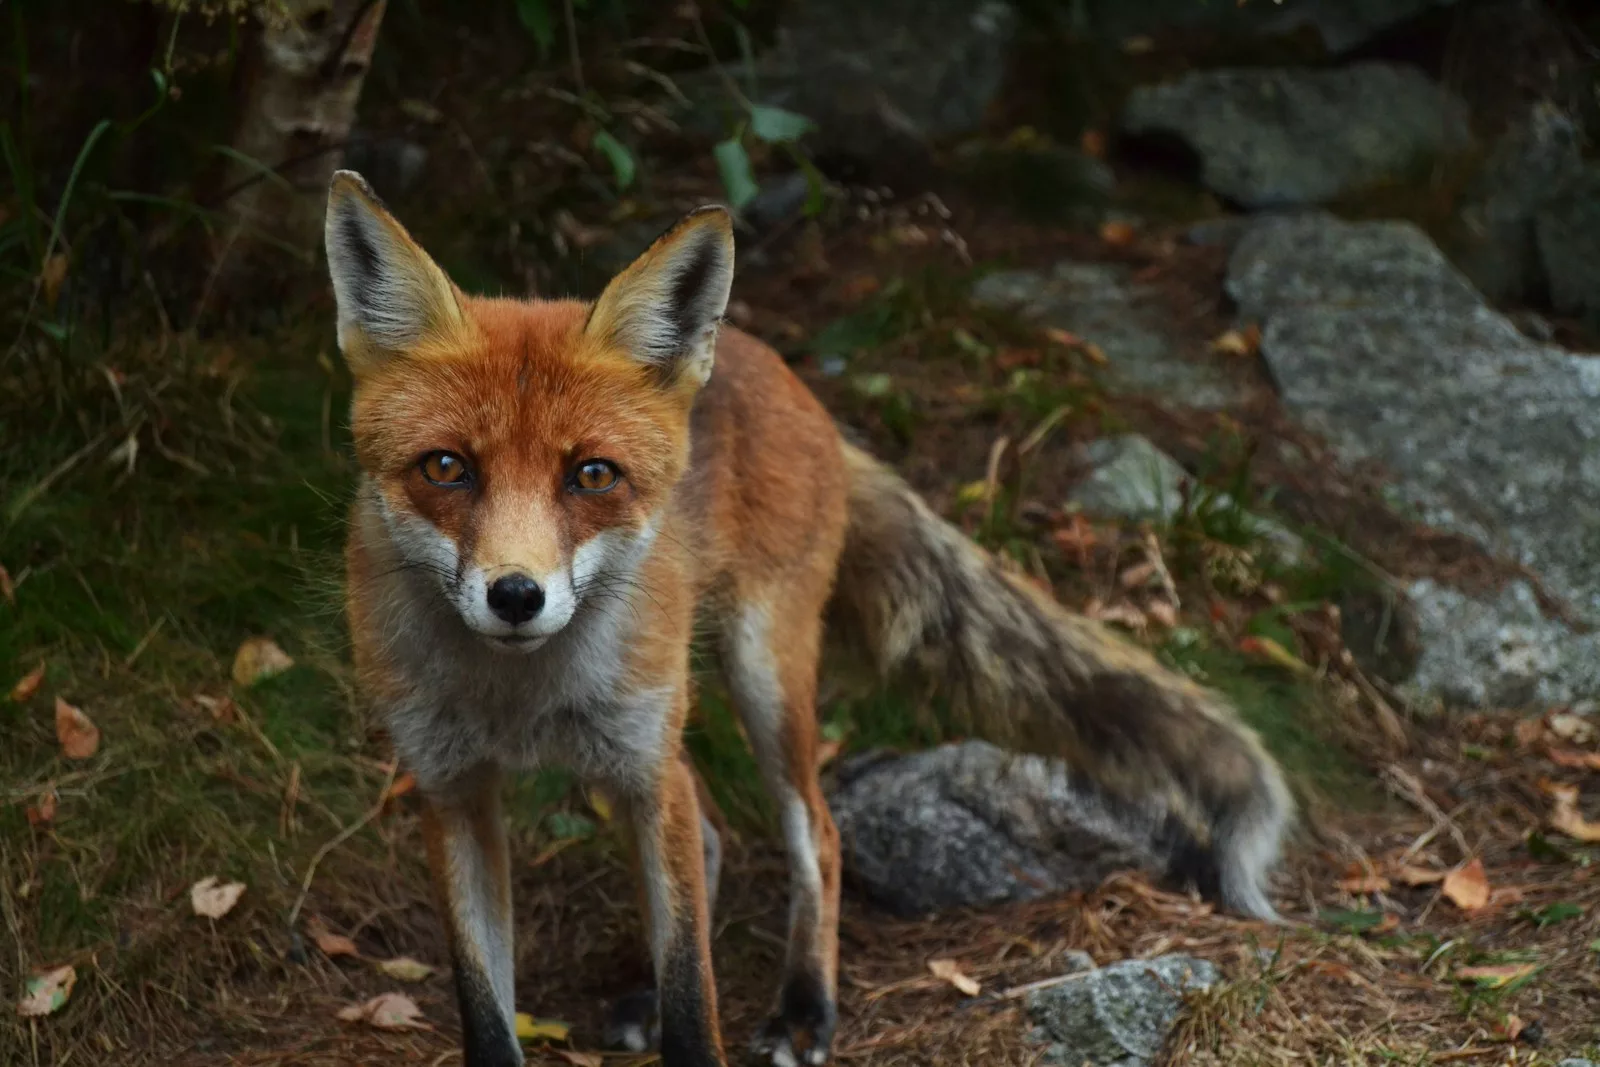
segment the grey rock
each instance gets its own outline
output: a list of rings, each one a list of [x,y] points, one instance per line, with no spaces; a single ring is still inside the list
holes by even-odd
[[[1104,382],[1114,392],[1126,394],[1157,394],[1191,407],[1206,409],[1224,408],[1237,401],[1242,393],[1241,385],[1218,364],[1186,354],[1170,328],[1170,317],[1161,306],[1153,287],[1133,283],[1126,268],[1116,265],[1064,261],[1048,272],[1002,271],[983,278],[973,288],[972,299],[983,306],[1012,310],[1043,325],[1059,327],[1100,346],[1109,359]]]
[[[735,64],[729,72],[757,103],[785,108],[812,118],[817,127],[808,140],[815,150],[872,159],[888,148],[924,143],[970,132],[979,126],[1001,85],[1017,20],[1011,5],[997,0],[811,0],[787,6],[773,48],[749,64]],[[720,131],[739,116],[719,77],[687,81],[685,90],[694,103],[687,121],[693,126]]]
[[[1538,251],[1548,285],[1552,305],[1559,311],[1600,317],[1600,164],[1590,163],[1537,213],[1535,228]]]
[[[1215,966],[1207,960],[1171,954],[1147,960],[1125,960],[1028,994],[1026,1003],[1028,1014],[1035,1027],[1029,1037],[1047,1046],[1044,1060],[1070,1067],[1141,1067],[1151,1061],[1159,1052],[1179,1014],[1185,993],[1209,988],[1220,979]]]
[[[1262,354],[1290,413],[1327,438],[1345,463],[1376,462],[1391,475],[1395,504],[1428,524],[1475,539],[1491,551],[1526,566],[1584,618],[1600,618],[1600,427],[1600,361],[1530,340],[1509,320],[1491,309],[1419,229],[1405,222],[1350,223],[1316,215],[1261,223],[1240,242],[1229,262],[1227,285],[1243,316],[1263,324]],[[1444,699],[1473,702],[1595,694],[1594,644],[1553,621],[1534,631],[1529,599],[1512,591],[1511,598],[1476,602],[1484,621],[1467,631],[1461,624],[1467,603],[1443,600],[1419,617],[1423,662],[1415,685]],[[1496,645],[1503,631],[1513,643]]]
[[[1584,1058],[1573,1057],[1561,1060],[1557,1067],[1600,1067],[1600,1065],[1591,1060]]]
[[[1098,33],[1117,38],[1179,30],[1202,30],[1240,34],[1284,34],[1303,26],[1314,27],[1330,52],[1342,53],[1366,43],[1384,31],[1437,7],[1448,6],[1456,0],[1292,0],[1286,3],[1247,4],[1208,2],[1201,0],[1089,0],[1088,22]]]
[[[1425,637],[1415,672],[1403,688],[1415,699],[1440,701],[1447,705],[1473,707],[1543,707],[1574,702],[1600,693],[1600,634],[1576,634],[1559,621],[1544,617],[1529,584],[1515,580],[1494,596],[1474,597],[1428,579],[1412,583],[1407,592]]]
[[[1034,897],[1049,892],[1093,887],[1113,871],[1163,866],[1159,813],[1113,811],[1058,764],[1036,757],[1012,755],[984,742],[970,741],[903,756],[867,753],[844,762],[829,802],[840,832],[846,871],[884,908],[908,916]]]
[[[1555,192],[1574,179],[1582,166],[1582,132],[1570,116],[1543,102],[1498,140],[1471,187],[1458,217],[1453,248],[1456,260],[1483,295],[1496,302],[1526,299],[1544,289],[1544,275],[1535,241],[1535,216]]]
[[[1202,183],[1215,192],[1250,209],[1324,203],[1367,187],[1413,174],[1439,156],[1464,150],[1472,144],[1466,105],[1416,69],[1405,65],[1368,62],[1332,69],[1236,69],[1193,72],[1174,82],[1138,88],[1130,96],[1122,118],[1123,129],[1131,135],[1174,137],[1199,157]]]

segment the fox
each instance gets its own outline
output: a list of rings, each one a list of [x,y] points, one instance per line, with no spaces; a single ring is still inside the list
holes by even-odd
[[[724,824],[683,745],[692,696],[691,640],[711,634],[728,689],[776,811],[789,866],[787,945],[772,1014],[752,1042],[757,1061],[781,1067],[827,1063],[837,1026],[841,844],[819,779],[818,669],[826,635],[867,656],[882,679],[922,676],[952,728],[1061,760],[1075,777],[1162,842],[1170,874],[1243,915],[1275,919],[1267,888],[1295,809],[1282,769],[1222,697],[1020,578],[931,509],[896,472],[850,442],[816,396],[770,346],[723,322],[734,275],[734,218],[716,204],[688,213],[589,300],[471,296],[455,285],[355,172],[337,171],[329,188],[324,236],[341,352],[354,384],[349,417],[359,474],[346,545],[346,610],[357,680],[418,788],[422,837],[450,956],[467,1067],[523,1064],[515,1029],[511,863],[500,794],[503,775],[559,764],[610,798],[639,885],[653,989],[621,1000],[611,1037],[636,1051],[655,1043],[665,1067],[721,1067],[726,1061],[712,966],[711,928]]]

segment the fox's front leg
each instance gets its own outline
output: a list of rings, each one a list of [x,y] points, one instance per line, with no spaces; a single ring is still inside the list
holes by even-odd
[[[722,1067],[725,1061],[720,1036],[710,945],[710,920],[700,810],[693,773],[686,761],[672,755],[662,761],[652,788],[628,798],[629,816],[644,893],[648,929],[659,995],[660,1047],[663,1067]]]
[[[449,941],[463,1033],[464,1067],[518,1067],[525,1062],[515,1033],[512,920],[508,848],[502,816],[499,769],[486,764],[463,775],[446,788],[428,791],[424,796],[422,825],[437,899]]]

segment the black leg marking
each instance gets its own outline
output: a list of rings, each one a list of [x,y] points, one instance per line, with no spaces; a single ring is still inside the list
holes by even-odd
[[[471,964],[457,958],[455,968],[456,982],[463,1034],[463,1067],[521,1067],[524,1061],[520,1046],[502,1014],[486,979]]]
[[[660,980],[661,1055],[664,1067],[721,1067],[721,1059],[717,1051],[716,1036],[710,1030],[707,991],[711,977],[702,973],[692,932],[686,930],[669,950]]]

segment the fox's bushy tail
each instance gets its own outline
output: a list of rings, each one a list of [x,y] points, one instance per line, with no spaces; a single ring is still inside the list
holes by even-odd
[[[1100,625],[1065,609],[1039,590],[1011,576],[963,533],[935,515],[903,480],[868,454],[847,445],[850,474],[849,530],[836,586],[833,621],[887,673],[910,667],[935,683],[958,728],[1018,750],[1057,757],[1108,802],[1153,830],[1176,875],[1191,879],[1205,892],[1240,913],[1265,918],[1276,916],[1264,888],[1294,806],[1280,769],[1226,702]]]

